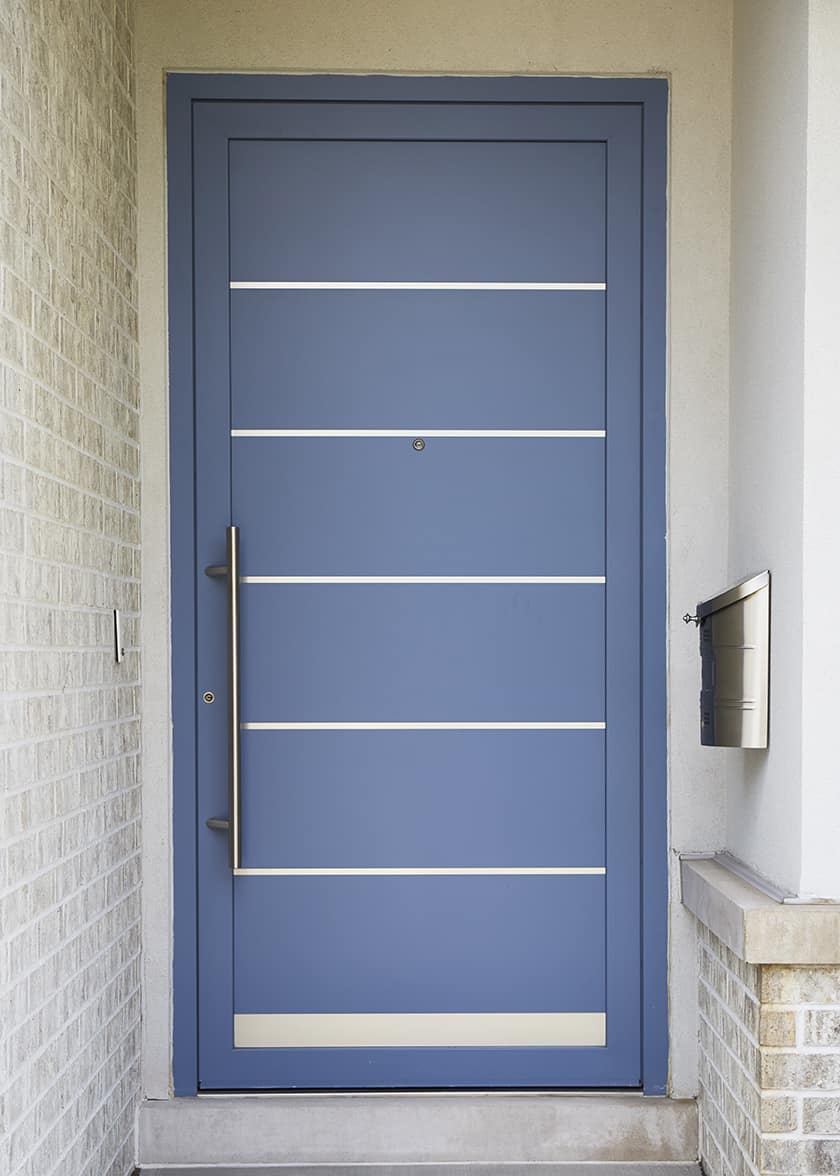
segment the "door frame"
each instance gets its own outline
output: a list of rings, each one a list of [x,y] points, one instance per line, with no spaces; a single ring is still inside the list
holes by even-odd
[[[642,1084],[645,1095],[666,1095],[668,1071],[668,882],[666,716],[666,313],[668,80],[658,78],[489,77],[193,74],[172,72],[166,78],[170,525],[171,654],[173,786],[173,1014],[172,1075],[175,1096],[196,1096],[198,1089],[197,709],[195,605],[196,586],[193,313],[193,103],[204,101],[399,101],[626,104],[639,107],[643,125],[642,196],[642,463],[641,596],[642,680],[640,684],[642,959],[641,994]]]

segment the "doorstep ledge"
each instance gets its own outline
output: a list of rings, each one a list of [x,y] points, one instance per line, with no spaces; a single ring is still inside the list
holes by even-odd
[[[691,857],[681,859],[682,904],[702,923],[741,959],[748,963],[808,966],[840,964],[840,903],[791,904],[780,902],[737,875],[718,859]]]

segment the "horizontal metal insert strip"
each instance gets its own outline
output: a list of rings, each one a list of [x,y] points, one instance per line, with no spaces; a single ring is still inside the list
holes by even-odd
[[[238,867],[232,872],[237,876],[434,876],[495,876],[499,875],[522,876],[571,875],[576,876],[602,876],[606,874],[605,867],[398,867],[320,868]]]
[[[259,1048],[512,1047],[604,1046],[606,1042],[606,1013],[545,1013],[408,1013],[290,1014],[268,1013],[234,1015],[234,1047],[239,1048]]]
[[[605,576],[428,576],[240,576],[240,583],[247,584],[525,584],[581,584],[604,585],[606,580]]]
[[[230,281],[230,289],[273,290],[426,290],[503,291],[514,290],[555,291],[606,291],[606,282],[559,282],[555,283],[519,282],[400,282],[306,281],[302,282],[286,281]]]
[[[229,432],[233,438],[259,438],[272,437],[303,438],[354,438],[369,437],[375,438],[396,437],[427,438],[431,437],[452,438],[554,438],[577,439],[605,439],[606,430],[509,430],[487,429],[460,430],[456,429],[438,429],[426,430],[419,428],[409,430],[405,429],[255,429],[234,428]]]
[[[605,730],[606,722],[242,722],[241,730],[464,730]]]

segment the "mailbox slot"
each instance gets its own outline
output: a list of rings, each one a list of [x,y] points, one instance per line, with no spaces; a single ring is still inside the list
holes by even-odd
[[[702,669],[701,706],[701,745],[752,748],[766,748],[768,744],[770,606],[770,572],[764,571],[745,580],[697,606]]]

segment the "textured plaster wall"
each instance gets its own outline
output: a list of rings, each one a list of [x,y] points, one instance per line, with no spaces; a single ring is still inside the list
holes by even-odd
[[[735,9],[733,137],[730,571],[733,579],[764,566],[772,568],[771,733],[768,751],[730,753],[734,769],[727,825],[727,847],[766,876],[795,892],[840,898],[837,852],[840,818],[836,746],[836,701],[840,687],[840,636],[835,615],[840,560],[836,516],[840,483],[835,441],[840,427],[840,400],[837,395],[840,239],[836,211],[840,171],[836,124],[840,92],[840,8],[830,0],[791,4],[784,0],[739,0]]]
[[[248,0],[144,0],[138,11],[137,36],[140,240],[141,369],[143,386],[144,584],[145,876],[145,1092],[152,1097],[169,1096],[171,906],[168,652],[167,414],[163,80],[165,70],[207,71],[668,75],[671,82],[670,192],[669,613],[667,632],[670,690],[671,846],[701,850],[724,844],[726,760],[700,752],[698,745],[698,679],[696,635],[678,619],[697,599],[720,588],[727,575],[729,182],[731,111],[731,0],[440,0]],[[695,953],[691,921],[682,911],[674,872],[671,936],[672,1091],[689,1095],[696,1090]]]
[[[840,842],[840,777],[836,747],[837,701],[840,696],[840,633],[836,613],[836,586],[840,579],[840,544],[838,540],[837,510],[840,499],[840,462],[837,457],[837,438],[840,434],[840,399],[838,395],[840,299],[840,224],[837,213],[840,172],[837,120],[840,109],[840,7],[835,0],[810,0],[808,30],[807,194],[805,288],[803,473],[804,477],[803,528],[802,853],[800,891],[840,899],[837,847]]]
[[[727,824],[727,848],[776,882],[796,892],[799,886],[801,813],[801,710],[802,626],[784,620],[802,616],[802,516],[805,196],[808,4],[791,4],[784,0],[739,0],[735,10],[733,86],[732,280],[732,385],[730,471],[730,579],[768,566],[772,570],[771,745],[768,751],[715,752],[735,764]]]
[[[124,0],[6,0],[0,6],[0,605],[2,747],[0,766],[0,1168],[4,1176],[125,1176],[133,1165],[135,1108],[139,1089],[140,995],[139,447],[136,250],[136,155],[131,6]],[[115,664],[111,609],[123,609],[126,660]]]

